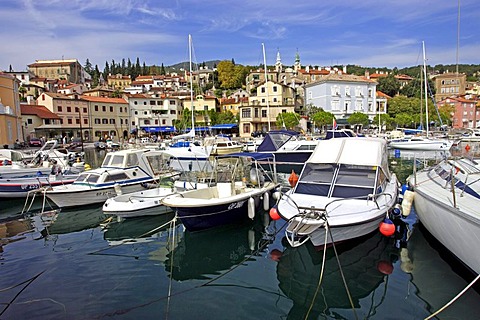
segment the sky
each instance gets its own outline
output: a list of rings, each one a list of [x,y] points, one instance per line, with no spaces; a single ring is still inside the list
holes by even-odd
[[[297,52],[304,66],[358,65],[365,67],[378,67],[399,68],[423,64],[422,41],[425,41],[427,64],[433,66],[438,64],[480,64],[480,1],[476,0],[304,0],[200,0],[0,0],[0,70],[9,70],[10,64],[15,71],[27,70],[27,65],[39,60],[64,59],[78,59],[83,66],[87,59],[102,71],[106,62],[139,59],[141,64],[167,66],[189,60],[188,34],[192,34],[193,62],[199,63],[212,60],[234,60],[237,64],[258,66],[263,64],[262,43],[265,47],[267,65],[274,65],[279,51],[283,65],[293,66]],[[458,3],[460,3],[460,20],[458,20]]]

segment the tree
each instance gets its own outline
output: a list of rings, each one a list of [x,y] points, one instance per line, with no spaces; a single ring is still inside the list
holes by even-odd
[[[234,88],[236,79],[235,78],[235,67],[233,63],[225,60],[218,63],[217,69],[220,86],[225,89]]]
[[[409,114],[405,113],[400,113],[395,116],[394,121],[399,127],[413,127],[414,125],[414,121],[413,117]]]
[[[316,126],[319,127],[323,128],[323,127],[328,125],[332,125],[335,118],[333,114],[322,109],[320,109],[320,110],[314,113],[311,117],[311,118]]]
[[[366,126],[369,124],[369,120],[367,115],[363,113],[359,112],[354,112],[347,120],[347,121],[349,124],[354,126],[359,125]]]
[[[300,120],[298,115],[294,112],[286,112],[284,113],[279,113],[276,118],[276,125],[279,127],[289,129],[293,129],[298,126]]]
[[[94,72],[92,65],[87,57],[84,68],[85,72],[86,72],[91,76],[93,76],[93,70]]]
[[[378,90],[392,97],[393,97],[399,92],[401,84],[400,83],[395,77],[393,74],[389,74],[388,76],[379,78],[378,82],[377,89]]]
[[[376,114],[372,122],[372,125],[375,126],[380,126],[381,130],[384,127],[388,130],[392,129],[392,118],[387,114]]]

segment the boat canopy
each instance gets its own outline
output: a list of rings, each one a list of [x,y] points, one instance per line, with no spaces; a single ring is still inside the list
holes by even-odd
[[[268,132],[260,145],[258,146],[257,151],[262,152],[269,152],[278,150],[282,146],[288,141],[295,137],[299,135],[299,133],[294,131],[286,130],[280,130],[276,131],[272,131]]]
[[[218,156],[218,158],[229,158],[236,157],[234,158],[243,157],[249,157],[255,160],[259,161],[261,160],[274,159],[274,155],[273,153],[263,152],[240,152],[238,153],[232,153],[224,155]]]
[[[313,163],[330,164],[334,163],[339,164],[345,164],[367,166],[377,166],[381,167],[387,176],[390,176],[388,165],[388,158],[387,145],[385,139],[375,138],[334,138],[336,139],[320,140],[315,150],[307,161],[307,163]]]

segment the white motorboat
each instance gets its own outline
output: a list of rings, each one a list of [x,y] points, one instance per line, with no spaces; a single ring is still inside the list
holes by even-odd
[[[114,215],[118,217],[125,218],[152,215],[160,215],[172,211],[172,209],[161,204],[161,200],[165,197],[174,193],[175,193],[175,189],[171,187],[155,187],[155,188],[143,190],[127,194],[122,194],[106,200],[102,209],[105,215]]]
[[[287,239],[293,247],[300,246],[309,239],[316,247],[327,243],[343,241],[359,237],[370,233],[379,228],[379,223],[384,219],[397,202],[398,182],[395,174],[391,173],[388,167],[388,160],[386,142],[383,138],[339,138],[319,141],[317,147],[305,164],[295,186],[286,193],[281,195],[276,207],[277,213],[280,217],[288,221],[286,232]]]
[[[203,142],[203,144],[206,148],[211,147],[210,155],[213,156],[222,155],[239,152],[243,151],[244,145],[237,141],[231,140],[230,138],[222,136],[217,136],[213,137],[206,137]]]
[[[270,207],[270,193],[279,185],[276,181],[274,162],[271,162],[271,171],[264,170],[264,165],[260,166],[259,161],[273,160],[273,155],[264,153],[235,153],[216,157],[211,180],[216,183],[206,188],[191,190],[165,197],[162,201],[164,205],[173,208],[187,230],[192,231],[201,230],[221,225],[233,223],[248,217],[253,218],[259,205],[262,198],[265,211]]]
[[[447,159],[435,166],[424,169],[415,173],[408,178],[409,185],[413,187],[414,195],[414,205],[418,218],[428,231],[475,273],[480,274],[480,249],[478,245],[480,238],[480,219],[478,206],[480,202],[480,163],[462,157],[461,159]]]
[[[444,139],[432,139],[424,137],[414,136],[414,137],[399,139],[394,139],[389,141],[389,147],[392,149],[407,150],[430,151],[448,151],[452,146],[454,142]]]
[[[172,209],[163,205],[160,201],[166,196],[187,190],[207,187],[209,180],[205,178],[208,172],[200,171],[192,171],[193,168],[197,169],[203,166],[200,164],[190,165],[190,161],[185,168],[180,166],[183,164],[176,157],[184,153],[176,151],[166,150],[162,152],[164,158],[164,162],[173,167],[177,167],[181,173],[173,183],[165,184],[160,184],[154,188],[148,189],[126,194],[121,194],[106,200],[103,206],[103,212],[108,215],[114,215],[121,218],[126,218],[151,215],[160,215],[172,211]]]
[[[480,142],[480,129],[469,129],[469,131],[462,135],[460,139],[460,141],[465,142]]]
[[[172,170],[165,159],[164,152],[158,150],[138,149],[128,149],[107,153],[101,167],[81,173],[79,176],[72,184],[52,187],[43,190],[44,195],[48,197],[56,206],[63,208],[104,202],[109,198],[122,193],[126,194],[148,188],[163,179],[168,179],[179,175],[179,172]]]

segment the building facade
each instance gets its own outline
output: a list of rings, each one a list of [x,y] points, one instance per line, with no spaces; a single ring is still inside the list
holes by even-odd
[[[452,97],[446,98],[438,102],[437,105],[439,107],[445,106],[449,106],[453,108],[452,119],[452,128],[463,129],[469,128],[471,129],[480,127],[480,107],[478,97]]]
[[[319,81],[305,85],[305,96],[304,98],[306,106],[315,106],[333,114],[336,119],[346,119],[355,112],[360,112],[366,114],[371,120],[381,110],[377,110],[376,93],[376,81],[358,76],[342,74],[330,74],[324,77]]]
[[[465,95],[466,85],[466,74],[448,73],[443,74],[435,75],[434,77],[436,93],[435,98],[436,101],[440,101],[448,97],[457,96],[461,96]]]
[[[21,114],[19,97],[19,89],[20,81],[14,76],[0,72],[0,146],[5,146],[12,147],[17,139],[22,139],[21,124],[20,122],[21,118]]]

